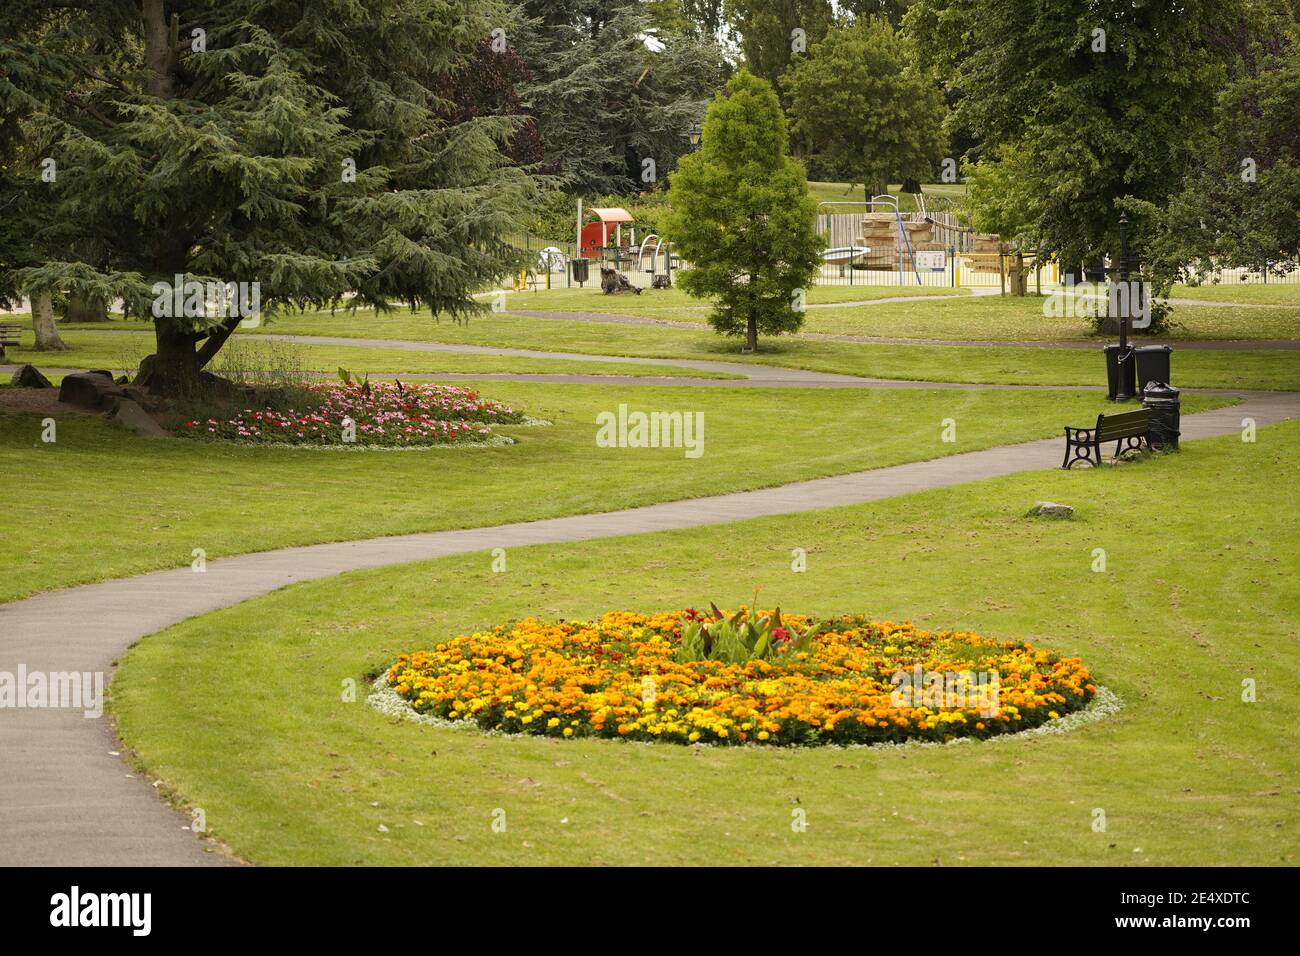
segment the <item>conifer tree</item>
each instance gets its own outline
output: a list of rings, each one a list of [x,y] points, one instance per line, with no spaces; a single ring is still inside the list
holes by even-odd
[[[55,4],[9,0],[0,11],[0,142],[9,144],[1,201],[22,210],[24,228],[0,233],[8,292],[43,290],[87,301],[122,299],[133,314],[154,317],[157,347],[141,378],[165,393],[191,386],[247,314],[168,314],[158,283],[257,283],[262,309],[350,304],[386,308],[395,300],[460,317],[476,308],[469,294],[508,270],[515,254],[501,237],[518,224],[537,193],[536,182],[505,155],[520,119],[488,116],[455,123],[453,105],[437,95],[440,78],[455,71],[508,16],[494,0],[79,0]]]
[[[720,334],[745,336],[747,351],[758,350],[758,334],[773,335],[795,331],[803,324],[803,294],[818,269],[823,241],[815,230],[816,203],[809,191],[802,164],[786,155],[789,137],[780,104],[770,84],[745,70],[737,74],[707,110],[700,150],[682,159],[670,180],[669,203],[672,209],[664,229],[676,252],[693,266],[680,274],[679,285],[692,296],[717,298],[709,321]]]

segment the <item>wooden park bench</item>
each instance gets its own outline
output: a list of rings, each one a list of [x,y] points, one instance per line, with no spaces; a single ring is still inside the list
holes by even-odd
[[[6,356],[6,348],[12,346],[16,346],[20,344],[20,337],[24,327],[19,324],[11,323],[0,323],[0,361],[4,360]]]
[[[1113,458],[1118,458],[1126,452],[1139,450],[1144,443],[1150,448],[1148,434],[1150,425],[1151,411],[1148,407],[1116,414],[1099,414],[1095,426],[1089,428],[1065,426],[1067,444],[1062,468],[1067,469],[1082,461],[1098,467],[1102,463],[1101,446],[1111,441],[1117,442]]]

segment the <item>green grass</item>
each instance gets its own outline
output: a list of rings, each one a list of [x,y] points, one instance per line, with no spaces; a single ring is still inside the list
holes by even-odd
[[[5,514],[5,548],[0,551],[0,602],[44,589],[189,564],[192,548],[203,547],[210,558],[279,547],[596,512],[787,482],[928,458],[1060,433],[1062,424],[1091,422],[1104,402],[1093,392],[1047,392],[1017,395],[1013,403],[1004,392],[745,389],[550,385],[491,381],[480,386],[484,394],[556,423],[546,428],[500,428],[519,439],[517,446],[394,453],[337,452],[140,439],[95,417],[69,414],[58,418],[58,442],[43,445],[39,416],[0,416],[0,473],[19,476],[40,494],[10,495]],[[687,461],[681,449],[602,449],[595,446],[597,412],[616,409],[623,402],[635,409],[697,411],[705,413],[704,456]],[[941,421],[951,417],[959,423],[955,445],[940,442]],[[1221,406],[1224,401],[1197,397],[1185,409]]]
[[[1287,283],[1235,283],[1207,284],[1196,286],[1176,285],[1171,293],[1172,297],[1216,301],[1286,305],[1300,308],[1300,282],[1291,281]]]
[[[686,531],[510,551],[507,574],[490,573],[491,556],[481,553],[299,585],[148,637],[128,652],[111,690],[120,730],[154,779],[204,811],[211,833],[254,862],[269,864],[479,864],[1272,865],[1296,863],[1295,793],[1300,747],[1295,689],[1300,616],[1292,569],[1300,565],[1300,521],[1293,480],[1300,463],[1300,422],[1262,429],[1255,445],[1233,437],[1188,443],[1181,454],[1098,472],[1037,472],[849,508]],[[445,635],[529,614],[575,617],[613,608],[663,609],[744,599],[759,584],[764,600],[816,613],[855,611],[1038,643],[1082,658],[1126,703],[1121,713],[1062,735],[936,748],[775,751],[480,736],[393,721],[340,698],[341,686]],[[1023,515],[1040,498],[1075,505],[1074,520],[1046,522]],[[807,573],[790,573],[790,549],[808,548]],[[1258,703],[1242,703],[1242,681],[1257,682]],[[1098,547],[1107,551],[1106,573],[1090,571]],[[791,832],[795,808],[806,812],[807,832]],[[506,813],[506,833],[491,828],[498,807]],[[1095,811],[1105,812],[1106,832],[1093,832]]]
[[[725,379],[738,377],[723,373],[650,365],[595,362],[591,361],[427,352],[365,346],[305,344],[257,340],[255,336],[240,335],[224,348],[212,367],[219,373],[236,365],[245,369],[288,368],[329,373],[332,377],[340,366],[359,374],[432,374],[445,373],[468,374],[498,373],[695,377]],[[136,368],[143,357],[154,351],[154,338],[135,324],[114,323],[114,328],[128,331],[102,332],[63,330],[60,336],[72,349],[60,352],[37,352],[29,348],[34,339],[30,332],[23,332],[23,346],[8,349],[5,364],[30,363],[39,367],[124,370]]]
[[[1085,340],[1101,341],[1090,319],[1079,315],[1045,316],[1046,297],[943,295],[967,290],[837,286],[816,288],[808,304],[828,304],[903,296],[936,294],[941,297],[928,301],[884,302],[878,304],[808,309],[803,330],[811,333],[940,340],[1030,342]],[[647,293],[639,297],[610,297],[588,290],[553,290],[507,295],[506,308],[512,310],[613,313],[707,325],[708,311],[676,289]],[[1300,309],[1281,308],[1271,309],[1176,305],[1171,338],[1195,340],[1267,339],[1300,339]],[[305,318],[289,320],[297,327],[309,320]]]
[[[638,316],[652,319],[705,323],[712,307],[709,302],[691,297],[678,288],[663,290],[647,289],[639,296],[603,294],[598,287],[588,283],[587,287],[542,289],[507,293],[504,301],[507,310],[565,311]],[[811,305],[825,305],[900,297],[920,296],[970,298],[970,290],[945,287],[900,287],[896,285],[856,285],[815,285],[808,290],[806,302]]]
[[[1106,339],[1097,335],[1090,319],[1077,316],[1050,317],[1044,314],[1046,297],[981,296],[968,298],[807,311],[804,331],[823,333],[966,341],[1064,341],[1089,339],[1100,342]],[[1196,306],[1175,306],[1173,314],[1174,325],[1168,338],[1196,340],[1250,339],[1300,339],[1300,310],[1282,308],[1266,309]]]
[[[701,330],[631,325],[612,325],[487,313],[459,326],[402,310],[386,313],[284,315],[256,332],[400,339],[637,357],[704,359],[755,362],[882,378],[988,384],[996,383],[1098,385],[1104,372],[1100,356],[1093,349],[1036,349],[879,345],[810,339],[763,339],[758,356],[741,356],[737,340],[722,338],[706,329],[703,312],[693,313]],[[1041,298],[964,297],[932,301],[809,310],[805,329],[819,334],[847,334],[966,340],[1048,340],[1083,337],[1088,329],[1081,318],[1050,320],[1043,317]],[[1175,384],[1190,388],[1300,389],[1300,364],[1294,350],[1211,351],[1182,349],[1173,360]],[[1300,338],[1300,310],[1181,306],[1176,308],[1177,337],[1213,339],[1258,338]],[[623,297],[631,311],[643,297]],[[556,293],[535,293],[538,302]]]
[[[829,201],[849,201],[858,202],[865,199],[862,186],[836,182],[809,181],[809,189],[818,202]],[[965,184],[922,184],[922,189],[931,208],[943,207],[948,205],[941,200],[948,199],[960,199],[965,193]],[[901,184],[894,184],[888,187],[888,193],[898,198],[900,211],[905,212],[916,212],[916,203],[913,194],[902,192]],[[857,207],[843,207],[843,212],[867,212],[865,205]],[[881,208],[875,211],[886,211]]]
[[[880,345],[810,339],[761,339],[758,355],[741,355],[737,340],[722,338],[711,331],[592,323],[488,313],[461,326],[408,316],[355,318],[299,317],[271,326],[272,331],[299,334],[411,337],[452,343],[639,357],[699,359],[787,366],[880,378],[927,381],[1097,386],[1105,384],[1099,339],[1097,349],[1003,348]],[[1294,351],[1266,350],[1224,352],[1180,350],[1173,360],[1175,383],[1182,387],[1300,390],[1300,364]],[[822,312],[810,312],[810,323],[824,330]]]

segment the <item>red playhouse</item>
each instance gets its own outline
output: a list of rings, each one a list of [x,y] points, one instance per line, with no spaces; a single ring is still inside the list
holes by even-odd
[[[633,217],[624,209],[615,207],[609,208],[597,208],[588,209],[587,215],[596,217],[594,220],[582,226],[579,236],[579,256],[586,259],[621,258],[627,247],[622,235],[622,224],[634,222]],[[631,241],[636,241],[633,233]],[[611,226],[613,233],[611,238]]]

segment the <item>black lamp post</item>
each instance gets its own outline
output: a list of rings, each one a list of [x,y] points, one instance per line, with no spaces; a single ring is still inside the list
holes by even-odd
[[[692,125],[688,133],[689,142],[693,150],[699,147],[702,137],[702,127],[697,123]]]
[[[1120,365],[1133,359],[1128,346],[1128,335],[1130,304],[1129,289],[1125,288],[1122,293],[1110,296],[1110,300],[1124,305],[1120,308],[1119,323],[1120,346],[1118,357]],[[1128,281],[1128,258],[1127,237],[1129,221],[1126,213],[1122,213],[1118,221],[1120,249],[1117,273],[1119,281],[1126,286]],[[1128,401],[1132,396],[1126,392],[1126,377],[1120,373],[1115,401],[1120,402]]]

